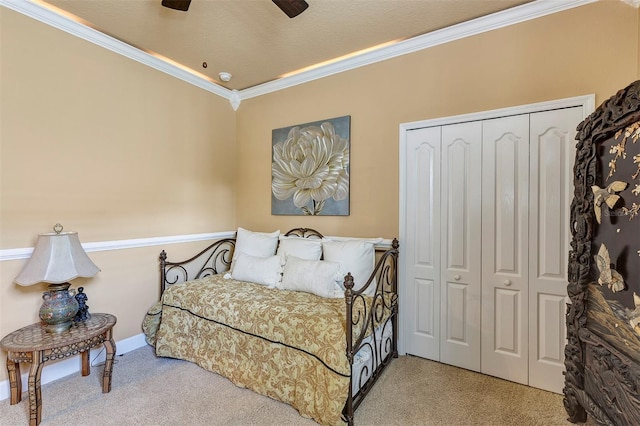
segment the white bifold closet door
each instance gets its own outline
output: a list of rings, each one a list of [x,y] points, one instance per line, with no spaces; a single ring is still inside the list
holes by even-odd
[[[404,244],[407,248],[405,252],[407,269],[406,278],[407,282],[406,289],[408,296],[404,299],[410,301],[405,307],[408,326],[406,330],[405,352],[434,360],[440,361],[440,289],[441,261],[440,238],[441,232],[440,207],[441,127],[428,127],[407,132],[406,141],[406,195],[409,207],[406,216],[408,230]]]
[[[524,384],[528,384],[528,300],[529,278],[528,266],[529,237],[529,114],[489,120],[483,121],[483,153],[482,157],[483,171],[483,200],[482,213],[483,235],[482,266],[482,341],[481,372]]]
[[[440,217],[441,239],[441,290],[440,361],[460,367],[480,372],[481,268],[481,252],[482,248],[481,231],[481,164],[478,160],[482,153],[482,121],[476,121],[454,125],[442,126],[441,212]]]
[[[566,291],[569,242],[569,212],[576,125],[582,118],[582,108],[569,108],[488,120],[483,123],[483,164],[482,339],[481,372],[494,376],[556,392],[562,392],[564,363]]]
[[[573,194],[573,168],[575,156],[575,143],[576,127],[584,118],[581,108],[576,107],[530,114],[530,210],[529,233],[529,385],[561,394],[564,384],[564,349],[566,341],[566,327],[565,322],[566,306],[570,301],[567,295],[567,269],[570,244],[570,207]]]
[[[409,232],[407,236],[407,263],[411,269],[408,288],[413,302],[405,308],[412,324],[407,337],[407,352],[476,371],[480,371],[480,351],[481,229],[480,211],[481,205],[481,121],[413,130],[407,136],[407,197],[412,202],[407,219]]]
[[[407,130],[404,156],[406,160],[405,195],[406,203],[405,280],[405,352],[559,393],[563,386],[566,292],[569,239],[569,215],[576,126],[584,118],[581,106],[452,124]]]

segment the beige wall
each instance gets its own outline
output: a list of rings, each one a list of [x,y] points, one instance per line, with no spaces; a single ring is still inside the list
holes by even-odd
[[[608,1],[586,6],[450,43],[273,93],[244,101],[237,114],[238,127],[237,222],[243,226],[262,230],[287,229],[296,225],[314,227],[328,235],[379,236],[390,238],[398,235],[399,225],[398,210],[399,124],[406,122],[487,110],[594,93],[598,103],[638,77],[638,11],[619,1]],[[351,114],[351,213],[349,217],[303,217],[271,216],[270,181],[271,130],[277,128]]]
[[[1,48],[0,79],[0,249],[32,247],[39,232],[48,232],[56,221],[79,233],[82,242],[91,242],[232,230],[238,225],[257,230],[288,229],[295,226],[311,226],[329,235],[374,236],[393,237],[398,235],[398,136],[400,123],[595,93],[599,103],[640,75],[639,12],[617,0],[602,2],[483,34],[244,101],[236,114],[224,99],[13,12],[0,7]],[[351,115],[351,215],[347,217],[291,217],[270,215],[270,183],[271,129],[343,115]],[[116,340],[138,335],[143,314],[157,297],[157,247],[89,253],[102,270],[94,279],[74,280],[73,286],[85,285],[91,312],[112,312],[118,316]],[[22,288],[12,282],[25,261],[0,262],[0,335],[35,321],[44,285]],[[174,258],[184,257],[201,243],[168,246]],[[7,377],[0,369],[0,382]]]
[[[235,114],[227,100],[5,8],[0,8],[1,47],[0,90],[0,249],[33,247],[38,233],[49,232],[56,222],[62,223],[66,230],[76,230],[83,243],[212,232],[233,229],[235,225]],[[90,311],[115,313],[119,320],[114,332],[117,340],[137,335],[145,312],[158,297],[158,254],[162,247],[145,248],[89,253],[102,271],[94,278],[73,280],[72,286],[85,285]],[[36,321],[44,284],[23,288],[13,283],[25,260],[0,262],[0,335]],[[202,247],[202,242],[165,247],[173,254],[186,253],[185,246]],[[0,369],[0,382],[6,378],[6,370]]]
[[[102,241],[204,232],[226,229],[234,224],[235,115],[227,100],[107,50],[6,9],[2,9],[2,230],[0,248],[31,247],[37,232],[48,231],[56,221],[81,233],[82,241]]]

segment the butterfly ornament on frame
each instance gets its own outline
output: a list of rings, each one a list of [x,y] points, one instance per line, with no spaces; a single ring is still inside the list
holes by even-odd
[[[594,196],[594,210],[596,219],[599,225],[601,222],[603,204],[607,206],[611,211],[620,198],[616,193],[623,191],[627,187],[627,183],[620,181],[614,181],[605,188],[601,188],[593,184],[592,189]]]
[[[613,292],[618,292],[624,290],[625,286],[624,280],[620,273],[611,267],[611,261],[608,249],[605,244],[601,244],[598,254],[594,256],[595,263],[599,273],[598,283],[602,286],[605,285]]]

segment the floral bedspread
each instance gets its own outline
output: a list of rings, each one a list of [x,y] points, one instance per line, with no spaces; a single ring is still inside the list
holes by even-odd
[[[341,413],[348,395],[350,368],[346,356],[345,307],[344,299],[326,299],[308,293],[270,289],[260,285],[227,279],[218,274],[209,277],[172,286],[166,290],[160,302],[150,309],[142,326],[149,344],[155,345],[157,356],[177,358],[191,361],[210,371],[223,375],[239,386],[248,388],[291,405],[304,416],[312,418],[322,424],[341,424]]]

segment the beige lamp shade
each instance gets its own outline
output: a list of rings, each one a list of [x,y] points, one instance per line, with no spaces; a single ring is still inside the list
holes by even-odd
[[[80,243],[77,232],[62,232],[58,233],[47,233],[39,234],[36,245],[31,257],[20,273],[15,279],[16,284],[27,286],[42,282],[54,284],[64,283],[79,277],[94,277],[100,270],[87,255]]]

